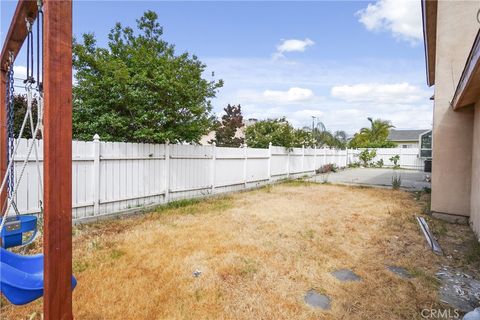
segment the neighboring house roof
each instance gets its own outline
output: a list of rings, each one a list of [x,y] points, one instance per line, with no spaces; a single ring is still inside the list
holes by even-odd
[[[426,132],[430,130],[429,129],[417,130],[397,130],[393,129],[389,131],[388,139],[395,142],[398,141],[418,141],[421,134]]]

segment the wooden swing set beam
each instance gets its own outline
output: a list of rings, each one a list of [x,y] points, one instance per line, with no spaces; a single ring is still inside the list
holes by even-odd
[[[72,310],[72,290],[71,285],[72,265],[72,130],[72,0],[43,0],[44,24],[43,50],[44,126],[44,279],[44,319],[55,320],[73,319]],[[5,176],[7,163],[6,154],[6,125],[5,96],[6,74],[5,63],[9,60],[10,51],[16,57],[27,36],[25,18],[35,19],[38,12],[36,0],[19,0],[0,56],[0,123],[0,176]],[[0,200],[5,199],[6,194],[1,194]]]

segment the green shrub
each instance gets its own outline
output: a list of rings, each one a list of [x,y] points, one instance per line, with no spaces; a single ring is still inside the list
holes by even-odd
[[[370,166],[371,162],[375,157],[377,154],[376,149],[368,150],[370,149],[366,149],[362,151],[361,151],[359,155],[359,159],[361,160],[363,166],[366,167]]]
[[[394,165],[393,168],[396,169],[400,168],[399,162],[400,160],[400,155],[396,154],[398,155],[395,155],[389,158],[390,161],[393,162]]]
[[[376,161],[374,165],[373,166],[377,168],[382,168],[384,165],[383,159],[379,159],[381,160]]]
[[[361,163],[357,161],[357,162],[350,163],[348,164],[348,168],[357,168],[361,166]]]

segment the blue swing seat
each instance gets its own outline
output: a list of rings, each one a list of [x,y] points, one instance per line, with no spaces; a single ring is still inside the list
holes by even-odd
[[[33,241],[35,237],[37,229],[37,217],[34,215],[21,215],[17,216],[12,216],[11,218],[7,218],[5,225],[1,232],[1,247],[6,248],[10,248],[12,247],[26,245]],[[27,240],[23,241],[23,234],[28,232],[32,232],[32,234]]]
[[[43,295],[44,275],[43,265],[44,263],[44,258],[43,254],[33,255],[19,255],[0,248],[0,292],[7,298],[9,302],[15,305],[21,305],[29,303],[37,299]],[[75,278],[72,274],[72,291],[77,283]]]

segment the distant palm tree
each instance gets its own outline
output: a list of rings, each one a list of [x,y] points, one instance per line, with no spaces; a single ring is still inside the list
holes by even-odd
[[[362,128],[359,133],[365,135],[370,142],[375,142],[384,141],[387,139],[390,129],[394,127],[390,122],[390,121],[378,119],[373,120],[370,116],[367,118],[370,123],[370,128]]]
[[[314,129],[313,136],[315,140],[318,147],[323,147],[325,146],[337,148],[343,148],[346,146],[347,138],[347,134],[343,131],[336,131],[333,133],[327,130],[325,125],[321,122],[318,122],[316,128]]]
[[[370,123],[370,127],[365,127],[360,129],[359,133],[356,133],[350,144],[353,147],[363,147],[389,145],[388,136],[390,129],[394,127],[390,121],[378,119],[373,120],[370,116],[367,118]]]
[[[318,122],[315,128],[314,127],[312,133],[312,128],[308,126],[305,126],[301,129],[311,133],[317,147],[326,147],[341,148],[345,148],[347,143],[347,135],[345,131],[336,131],[333,133],[327,130],[325,126],[322,122]]]
[[[343,143],[346,143],[348,138],[346,132],[342,130],[338,130],[340,131],[335,131],[334,136],[335,139]]]

